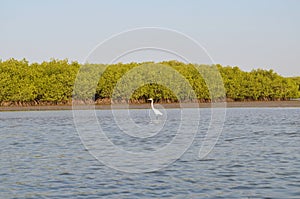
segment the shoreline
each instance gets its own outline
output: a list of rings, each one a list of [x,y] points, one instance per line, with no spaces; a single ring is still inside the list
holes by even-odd
[[[283,108],[300,108],[300,100],[292,100],[290,101],[261,101],[239,102],[226,102],[226,108]],[[35,106],[0,106],[0,111],[37,111],[58,110],[72,110],[72,105],[37,105]],[[187,108],[192,108],[196,107],[203,108],[210,108],[212,103],[199,103],[197,106],[197,103],[182,103]],[[151,108],[149,103],[144,104],[129,104],[129,109],[142,109]],[[180,103],[163,103],[161,104],[157,103],[167,109],[174,108],[180,108]],[[111,109],[111,105],[95,105],[95,110],[107,110]],[[128,107],[123,104],[114,104],[114,109],[125,109]],[[90,108],[90,105],[76,105],[76,109],[86,109]],[[218,103],[214,104],[217,105]]]

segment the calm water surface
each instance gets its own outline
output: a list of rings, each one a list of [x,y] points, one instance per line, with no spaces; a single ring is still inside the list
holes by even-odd
[[[201,121],[198,133],[192,145],[186,153],[177,161],[165,168],[155,172],[136,174],[131,174],[114,170],[97,161],[84,147],[76,131],[71,111],[4,112],[0,112],[0,198],[122,198],[300,198],[300,109],[282,108],[238,109],[228,109],[224,128],[216,146],[206,159],[198,160],[197,154],[201,145],[201,141],[206,132],[209,121],[209,109],[201,109]],[[101,121],[102,125],[111,140],[129,150],[137,151],[142,150],[153,150],[157,147],[162,147],[172,136],[172,129],[178,128],[178,109],[171,109],[167,110],[171,122],[167,123],[169,131],[163,129],[156,142],[150,138],[145,142],[136,141],[129,136],[121,137],[117,134],[118,130],[114,124],[109,111],[100,110],[96,112]],[[141,123],[146,122],[150,119],[144,116],[145,110],[135,110],[136,122]],[[150,147],[155,143],[154,149]]]

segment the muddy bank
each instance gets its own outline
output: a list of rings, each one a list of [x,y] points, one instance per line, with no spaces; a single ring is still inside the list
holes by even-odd
[[[242,107],[240,108],[255,107],[300,107],[300,101],[294,100],[296,101],[263,101],[241,102],[227,102],[226,107],[229,108]],[[35,105],[19,106],[15,106],[0,106],[0,111],[32,111],[53,110],[72,110],[72,105]],[[107,104],[101,105],[95,105],[95,109],[99,110],[103,109],[103,110],[112,108],[117,109],[127,108],[136,109],[150,108],[150,103],[144,103],[142,104],[129,104],[128,106],[123,104],[117,104],[111,105]],[[185,103],[181,106],[193,108],[194,107],[206,108],[210,108],[212,103]],[[179,108],[181,104],[177,103],[159,103],[165,108]],[[92,107],[89,105],[77,105],[75,109],[89,109]],[[218,104],[215,105],[218,106]]]

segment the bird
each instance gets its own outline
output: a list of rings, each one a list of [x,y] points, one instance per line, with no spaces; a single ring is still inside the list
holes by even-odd
[[[151,101],[151,107],[156,117],[157,120],[158,118],[159,115],[163,115],[159,110],[154,108],[153,101],[153,100],[154,99],[150,98],[147,100]]]

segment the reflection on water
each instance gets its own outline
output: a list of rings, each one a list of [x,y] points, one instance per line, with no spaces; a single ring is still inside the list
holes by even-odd
[[[228,109],[224,130],[216,146],[206,159],[200,160],[197,157],[201,142],[206,132],[210,114],[208,109],[201,109],[201,118],[199,130],[192,146],[180,159],[164,169],[152,173],[130,174],[117,171],[107,167],[92,157],[82,144],[75,128],[71,111],[10,112],[0,112],[0,143],[1,148],[0,159],[0,198],[41,198],[45,197],[66,198],[170,198],[260,198],[264,197],[275,198],[298,198],[300,194],[299,188],[300,184],[300,109],[255,109]],[[174,135],[172,130],[178,127],[178,109],[167,110],[170,119],[167,123],[169,131],[165,130],[153,138],[147,138],[148,142],[129,136],[120,136],[117,126],[113,124],[111,114],[107,111],[97,111],[97,115],[101,120],[101,124],[110,139],[118,145],[130,150],[154,150],[158,147],[164,146]],[[144,116],[145,110],[135,110],[132,120],[140,125],[147,124],[148,117]]]

